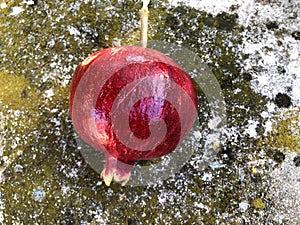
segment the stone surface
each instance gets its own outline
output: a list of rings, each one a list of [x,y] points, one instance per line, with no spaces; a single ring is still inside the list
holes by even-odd
[[[299,1],[278,0],[270,1],[256,0],[200,1],[186,1],[181,5],[175,5],[176,1],[150,1],[149,39],[182,45],[194,52],[207,64],[219,82],[226,104],[227,120],[222,129],[218,127],[218,119],[211,112],[207,97],[196,87],[203,106],[199,111],[202,119],[191,148],[195,148],[194,154],[181,170],[167,179],[152,185],[135,187],[114,185],[108,188],[99,179],[99,175],[85,162],[78,146],[69,115],[67,102],[71,77],[77,65],[91,53],[110,46],[114,38],[121,38],[123,46],[134,43],[139,39],[139,26],[138,11],[142,5],[134,1],[72,1],[18,1],[0,2],[0,57],[1,61],[0,76],[0,224],[235,224],[299,224],[299,169],[297,165],[299,154],[299,67],[299,42],[297,34],[299,27]],[[289,108],[279,107],[273,102],[278,93],[289,95],[291,104]],[[149,163],[139,162],[139,167],[159,163],[155,160]]]

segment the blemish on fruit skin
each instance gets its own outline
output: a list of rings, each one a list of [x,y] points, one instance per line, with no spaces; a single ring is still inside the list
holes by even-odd
[[[133,62],[131,61],[138,62],[143,62],[150,61],[145,58],[146,57],[140,56],[130,56],[126,57],[127,62],[128,61],[130,61]]]
[[[81,66],[86,66],[87,65],[96,58],[97,58],[98,54],[93,54],[95,55],[92,55],[85,59],[81,64]]]

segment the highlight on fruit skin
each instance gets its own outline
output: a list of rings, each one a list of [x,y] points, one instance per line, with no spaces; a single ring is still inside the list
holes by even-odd
[[[150,160],[167,154],[174,150],[188,133],[193,125],[197,114],[197,95],[191,79],[187,73],[176,63],[170,58],[158,51],[152,49],[135,46],[119,46],[101,50],[91,55],[78,66],[72,79],[69,98],[70,113],[74,127],[78,135],[87,143],[105,154],[105,167],[100,176],[108,187],[113,180],[124,185],[129,181],[134,164],[139,160]]]

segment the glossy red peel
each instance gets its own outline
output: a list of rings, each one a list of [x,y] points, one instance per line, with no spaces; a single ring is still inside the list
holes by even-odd
[[[76,70],[71,84],[69,100],[70,112],[75,130],[83,140],[95,148],[104,152],[106,156],[105,167],[101,175],[107,186],[114,180],[124,185],[129,180],[133,164],[139,160],[148,160],[162,156],[174,150],[192,127],[197,113],[197,95],[190,78],[184,70],[170,58],[155,50],[134,46],[124,46],[101,50],[93,54],[81,63]]]

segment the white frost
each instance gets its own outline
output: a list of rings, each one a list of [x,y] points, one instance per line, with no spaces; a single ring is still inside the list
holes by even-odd
[[[300,167],[296,167],[293,162],[293,159],[298,155],[295,153],[287,153],[285,161],[281,165],[281,166],[273,170],[270,174],[271,178],[270,182],[271,182],[270,189],[272,193],[270,196],[272,197],[272,201],[277,204],[280,209],[282,209],[276,216],[273,220],[280,222],[284,218],[290,222],[285,224],[300,224],[298,223],[293,223],[296,221],[300,221],[299,215],[300,211],[300,187],[299,183],[300,177]]]
[[[72,26],[68,26],[67,28],[70,34],[70,35],[74,35],[75,37],[80,35],[80,34],[79,30]]]
[[[291,1],[285,0],[269,2],[250,0],[225,0],[221,1],[203,0],[188,0],[184,1],[178,0],[168,0],[171,5],[176,6],[181,2],[197,9],[202,10],[215,16],[223,12],[238,14],[238,23],[244,27],[251,26],[257,27],[256,31],[245,29],[242,35],[244,36],[242,43],[238,49],[245,54],[249,54],[250,58],[242,61],[242,66],[247,72],[253,73],[252,90],[273,99],[278,92],[286,93],[291,86],[292,88],[288,94],[291,98],[294,106],[300,105],[300,52],[300,46],[299,41],[294,39],[290,34],[294,31],[299,31],[300,23],[299,19],[300,9],[300,1]],[[276,21],[279,27],[278,30],[283,30],[284,34],[278,34],[271,29],[269,31],[264,24],[271,21]],[[278,71],[279,66],[283,68],[286,72],[283,74]],[[252,72],[253,68],[260,68],[259,72],[254,71]]]
[[[213,174],[209,172],[205,173],[204,173],[201,179],[204,181],[211,181],[213,177]]]
[[[42,202],[43,199],[46,193],[45,192],[41,187],[37,187],[39,188],[34,189],[32,194],[32,198],[36,201],[38,202]]]
[[[202,203],[198,203],[196,202],[195,201],[194,206],[201,209],[205,209],[206,211],[206,213],[210,211],[210,207],[207,206]]]
[[[53,97],[54,96],[54,92],[53,89],[48,89],[50,90],[46,90],[44,94],[44,97],[49,98]]]
[[[246,71],[252,74],[254,79],[251,82],[251,86],[254,91],[263,95],[273,100],[279,92],[286,93],[291,97],[293,105],[297,107],[300,103],[300,59],[299,55],[300,49],[299,41],[292,37],[291,32],[298,31],[300,26],[299,20],[291,15],[300,13],[300,1],[280,1],[280,4],[264,4],[260,3],[250,4],[246,11],[241,11],[242,5],[238,11],[239,17],[244,19],[239,22],[245,26],[256,26],[255,32],[247,29],[243,32],[243,44],[240,45],[240,51],[246,54],[249,54],[249,58],[243,61],[242,64]],[[275,21],[278,25],[278,31],[284,31],[283,35],[271,29],[267,29],[266,24],[271,21]],[[252,2],[250,0],[244,2]],[[252,69],[259,68],[259,70]]]
[[[30,5],[34,5],[34,1],[33,0],[29,0],[27,1],[23,1],[25,4]]]
[[[248,122],[248,126],[245,130],[245,133],[249,135],[249,137],[253,138],[257,137],[257,131],[256,133],[257,124],[258,126],[259,122],[253,120],[249,120]]]
[[[239,209],[241,212],[245,212],[248,208],[249,207],[249,203],[246,201],[242,201],[244,202],[239,203]]]
[[[15,6],[16,7],[12,7],[12,12],[8,15],[15,16],[13,15],[18,15],[20,13],[24,11],[25,10],[21,7]],[[2,7],[2,4],[1,5]]]
[[[272,129],[273,125],[271,124],[273,124],[271,120],[267,120],[264,125],[263,125],[265,129],[265,134],[264,132],[265,136],[267,133],[272,131]]]
[[[4,224],[4,212],[3,212],[5,208],[5,205],[3,199],[2,201],[3,195],[0,191],[0,223],[3,224]]]
[[[209,120],[208,125],[208,126],[210,129],[214,129],[217,128],[218,125],[222,122],[222,118],[221,118],[217,116]]]
[[[4,2],[0,4],[0,9],[3,9],[7,7],[7,4]],[[1,223],[1,219],[0,221]]]
[[[205,0],[186,0],[185,3],[186,4],[197,9],[205,11],[214,15],[216,15],[221,12],[226,11],[228,11],[232,5],[239,5],[245,2],[245,0],[225,0],[221,1]],[[169,0],[169,1],[172,5],[177,6],[183,0]]]

